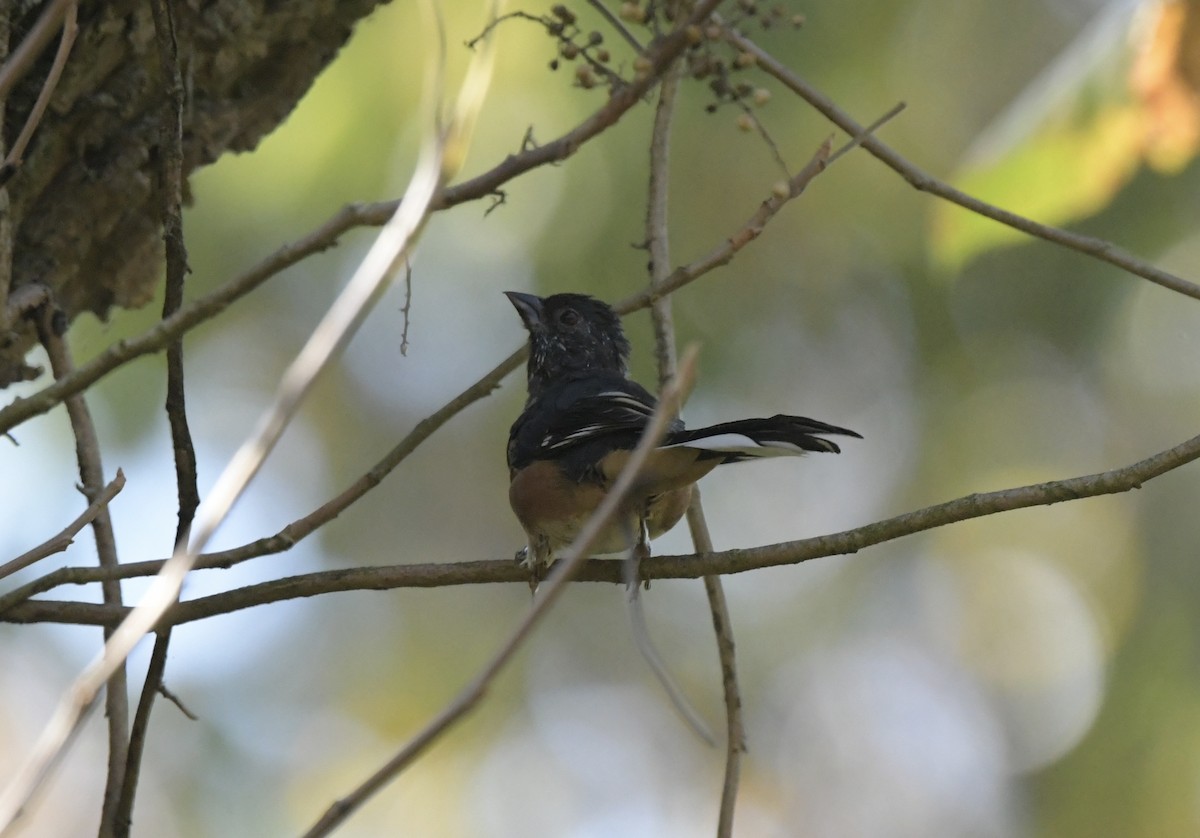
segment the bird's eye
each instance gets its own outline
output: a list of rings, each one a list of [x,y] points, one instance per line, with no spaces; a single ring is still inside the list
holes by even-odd
[[[576,325],[580,318],[579,314],[573,309],[568,308],[564,310],[559,314],[558,319],[562,325],[570,327]]]

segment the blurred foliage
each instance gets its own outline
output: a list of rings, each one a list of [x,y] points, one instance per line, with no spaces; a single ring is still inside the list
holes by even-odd
[[[1110,2],[1064,51],[983,131],[954,180],[962,190],[1015,212],[1053,226],[1082,220],[1105,209],[1143,166],[1175,175],[1192,161],[1200,144],[1200,4],[1186,0],[1148,0],[1144,2]],[[952,276],[983,251],[1020,240],[1023,234],[945,203],[937,212],[933,240],[938,261]]]
[[[1192,836],[1200,833],[1200,764],[1197,468],[1188,467],[1130,493],[976,520],[842,557],[728,578],[749,734],[737,833],[748,835]],[[702,341],[701,378],[686,413],[690,423],[791,411],[854,427],[866,437],[839,456],[755,464],[707,477],[703,490],[718,549],[829,533],[963,494],[1120,467],[1196,434],[1200,347],[1192,301],[1045,242],[979,232],[1001,228],[919,194],[861,150],[829,168],[732,263],[674,296],[679,342]],[[1178,152],[1166,163],[1147,146],[1157,91],[1191,78],[1182,72],[1130,89],[1139,54],[1166,49],[1170,5],[1044,0],[861,2],[803,7],[805,28],[742,26],[864,123],[903,99],[910,107],[880,135],[919,166],[1011,209],[1103,238],[1194,280],[1200,253],[1200,167]],[[178,629],[166,681],[202,719],[191,724],[165,704],[155,711],[134,833],[160,836],[293,834],[367,774],[468,681],[529,604],[522,586],[345,594],[248,610]],[[228,546],[275,531],[343,489],[424,418],[519,344],[522,330],[500,292],[576,290],[614,300],[642,287],[649,102],[566,162],[512,181],[504,205],[470,204],[436,215],[415,261],[408,356],[400,356],[402,288],[388,296],[345,356],[325,378],[216,546]],[[574,588],[477,712],[348,824],[342,835],[688,835],[712,833],[722,758],[688,737],[632,646],[621,589]],[[190,297],[205,293],[327,218],[344,202],[394,197],[408,175],[429,37],[415,8],[394,2],[368,21],[283,127],[252,154],[225,159],[196,176],[185,226],[191,261]],[[317,568],[510,557],[522,536],[507,507],[503,441],[525,395],[519,376],[445,426],[361,503],[290,552],[191,579],[187,598]],[[188,391],[205,489],[267,400],[280,372],[365,249],[369,230],[275,279],[187,338]],[[741,226],[781,175],[772,152],[701,82],[683,85],[672,147],[671,235],[675,262],[696,259]],[[123,466],[130,482],[113,509],[124,562],[166,554],[175,517],[160,358],[112,374],[90,392],[110,470]],[[500,26],[500,65],[466,174],[484,172],[522,144],[557,137],[602,103],[604,91],[574,88],[572,69],[538,25],[515,19]],[[0,768],[25,750],[53,697],[100,639],[92,629],[0,625]],[[4,494],[3,552],[18,553],[77,514],[68,429],[58,413],[19,431],[4,466],[29,478]],[[672,581],[646,593],[651,633],[705,717],[720,719],[719,671],[700,584]],[[71,835],[93,831],[103,776],[103,731],[95,719],[24,834]],[[1004,119],[1101,17],[1122,21],[1101,62],[1014,142]],[[773,95],[756,113],[794,172],[833,129],[755,69],[742,76]],[[80,359],[154,322],[155,306],[71,330]],[[460,73],[482,15],[471,4],[447,4],[452,75]],[[638,378],[653,381],[652,342],[645,313],[627,319]],[[573,3],[582,28],[618,40],[588,4]],[[87,537],[42,567],[92,562]],[[1191,4],[1176,29],[1179,61],[1191,48]],[[657,553],[690,551],[679,531],[655,544]],[[1182,105],[1161,105],[1164,121],[1182,124]],[[1002,149],[979,169],[977,151]]]

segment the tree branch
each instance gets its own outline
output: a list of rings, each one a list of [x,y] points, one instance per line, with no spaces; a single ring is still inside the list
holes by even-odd
[[[976,493],[838,533],[757,547],[687,555],[650,557],[640,564],[641,579],[679,579],[747,572],[764,568],[797,564],[817,558],[854,553],[871,546],[955,523],[1010,511],[1130,491],[1159,476],[1200,458],[1200,435],[1125,467],[1099,473],[983,493]],[[370,567],[303,574],[180,603],[169,610],[159,625],[178,625],[269,603],[336,592],[441,587],[495,583],[527,583],[529,574],[509,560]],[[15,605],[0,615],[0,623],[48,622],[101,626],[117,624],[128,609],[88,603],[34,600]],[[624,584],[619,562],[600,559],[587,561],[574,577],[578,581]]]
[[[935,195],[973,212],[1028,234],[1096,258],[1169,289],[1200,300],[1200,285],[1155,267],[1107,241],[1042,224],[977,199],[928,174],[877,138],[868,136],[862,141],[862,146],[918,190]],[[852,136],[862,133],[863,129],[856,121],[826,96],[803,80],[793,71],[751,40],[730,27],[725,27],[725,38],[739,49],[755,56],[757,65],[803,99],[832,122]]]
[[[105,681],[105,712],[108,722],[108,739],[109,749],[106,781],[100,824],[100,836],[111,835],[122,782],[127,752],[129,712],[125,666],[120,665],[113,668]],[[75,440],[79,472],[83,493],[93,503],[106,489],[98,436],[88,407],[82,394],[67,399],[66,406]],[[47,353],[55,379],[60,379],[72,373],[73,363],[69,350],[58,329],[59,324],[54,307],[47,302],[36,314],[38,335]],[[119,565],[115,536],[107,505],[101,505],[91,522],[99,565],[109,571]],[[123,607],[120,582],[114,579],[100,583],[105,606]],[[111,629],[105,629],[105,641],[111,636]]]
[[[160,135],[160,172],[166,272],[163,311],[164,320],[182,307],[188,258],[184,239],[182,216],[184,170],[183,149],[183,122],[185,99],[174,15],[168,0],[151,0],[151,10],[166,95],[162,104]],[[181,337],[168,345],[166,351],[166,391],[165,408],[170,429],[176,477],[178,515],[173,549],[185,544],[199,501],[196,456],[187,416],[184,380],[183,342]],[[120,796],[113,823],[117,838],[128,838],[150,718],[155,700],[162,686],[172,631],[168,628],[158,633],[134,715]]]
[[[121,490],[125,484],[125,478],[122,470],[118,469],[114,478],[91,502],[81,515],[69,524],[59,533],[37,546],[0,566],[0,580],[50,555],[63,551],[73,543],[74,538],[82,528],[92,521],[111,501]]]
[[[70,0],[65,13],[59,46],[52,64],[37,98],[27,117],[23,128],[0,166],[0,184],[5,183],[22,163],[25,150],[44,114],[65,66],[78,32],[77,18],[78,6],[77,0]]]
[[[717,829],[717,838],[731,838],[740,777],[741,755],[744,749],[744,733],[731,620],[719,576],[705,576],[704,585],[715,632],[724,698],[726,723],[725,769]],[[670,136],[677,87],[684,67],[678,63],[663,80],[651,138],[646,230],[650,259],[650,291],[655,292],[667,282],[671,264],[668,209]],[[660,386],[674,377],[676,364],[676,341],[670,295],[651,303]],[[711,552],[713,548],[711,537],[705,520],[698,486],[693,486],[687,517],[694,549],[700,552]],[[637,594],[636,585],[631,592],[631,597]]]

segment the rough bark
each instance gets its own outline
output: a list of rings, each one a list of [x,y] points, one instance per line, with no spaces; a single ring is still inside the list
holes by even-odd
[[[14,246],[9,301],[30,297],[16,289],[42,282],[69,320],[87,310],[104,319],[113,307],[128,308],[145,305],[153,296],[163,271],[156,156],[164,91],[149,4],[135,0],[82,0],[79,11],[79,36],[52,101],[19,169],[7,183]],[[184,120],[184,169],[187,174],[230,151],[249,151],[287,115],[348,38],[355,22],[386,0],[175,0],[179,47],[187,98]],[[3,120],[6,149],[21,129],[54,57],[54,40],[9,96]],[[15,316],[0,334],[0,387],[36,374],[23,360],[37,338],[31,324]],[[10,47],[14,49],[39,15],[42,5],[19,4],[11,26]]]

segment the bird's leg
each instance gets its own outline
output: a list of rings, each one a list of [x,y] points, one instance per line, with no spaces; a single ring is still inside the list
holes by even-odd
[[[647,516],[647,510],[644,509],[640,515],[638,520],[639,528],[638,539],[633,549],[635,556],[635,560],[638,564],[639,568],[638,576],[640,577],[640,565],[642,561],[649,558],[651,554],[649,542],[650,539],[649,534]],[[650,580],[645,579],[642,583],[646,591],[650,589]]]
[[[631,599],[636,598],[638,585],[642,581],[640,575],[640,563],[650,555],[648,526],[645,511],[638,514],[635,524],[633,520],[626,519],[622,521],[626,543],[630,546],[624,561],[625,565],[623,576]],[[649,590],[649,584],[646,580],[645,587]],[[634,530],[635,526],[637,531],[635,536]]]
[[[515,555],[515,561],[523,568],[529,572],[529,584],[531,595],[535,594],[540,583],[545,577],[545,573],[552,561],[548,544],[531,540],[529,545],[518,550]]]

